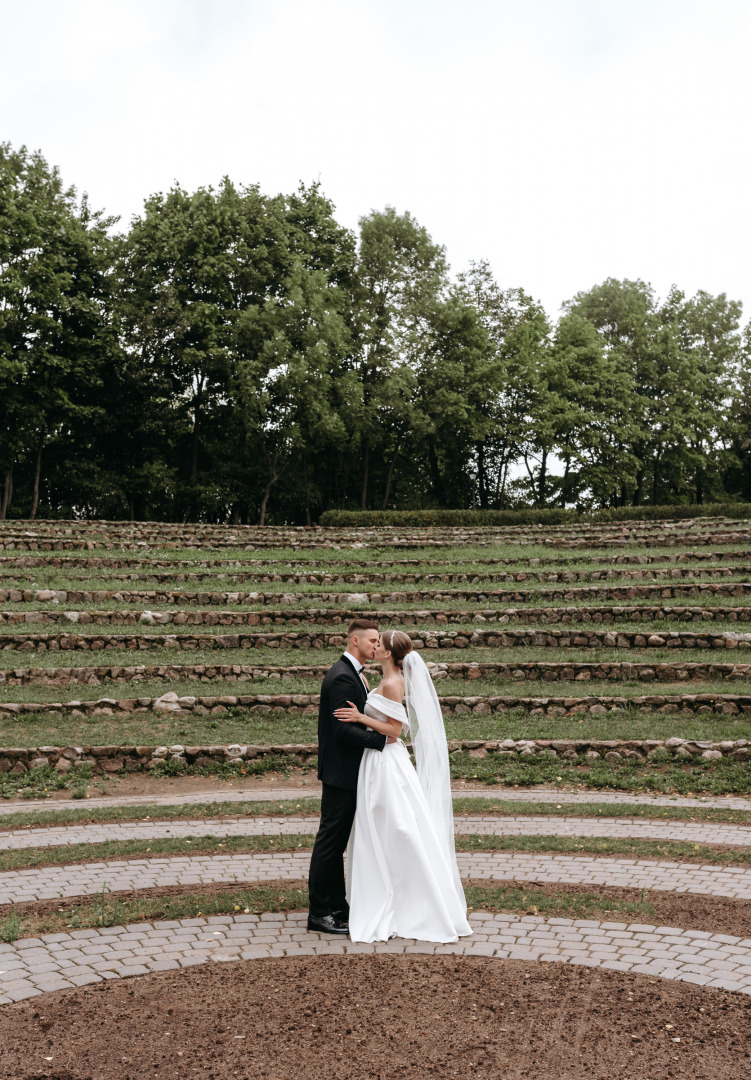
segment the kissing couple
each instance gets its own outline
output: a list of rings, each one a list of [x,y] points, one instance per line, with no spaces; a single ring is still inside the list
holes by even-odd
[[[467,919],[467,906],[456,863],[448,749],[439,701],[429,672],[407,633],[393,629],[380,634],[375,622],[356,618],[348,627],[346,651],[324,676],[320,697],[318,778],[322,781],[321,818],[312,854],[309,876],[308,930],[349,936],[355,942],[385,941],[396,936],[448,944],[473,933]],[[374,661],[382,667],[382,681],[371,691],[363,674],[363,666]],[[401,735],[408,730],[414,747],[416,770]],[[346,883],[343,855],[347,848]]]

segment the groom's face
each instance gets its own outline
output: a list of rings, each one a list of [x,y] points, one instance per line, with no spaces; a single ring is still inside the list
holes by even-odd
[[[375,630],[363,630],[352,639],[352,644],[355,648],[361,663],[371,662],[374,658],[379,639],[379,633]]]

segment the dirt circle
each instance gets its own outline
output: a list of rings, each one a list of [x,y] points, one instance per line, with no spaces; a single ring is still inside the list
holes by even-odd
[[[751,1076],[751,1003],[745,996],[625,973],[556,964],[474,958],[382,955],[262,960],[211,964],[46,995],[2,1008],[0,1030],[0,1078],[13,1080],[140,1080],[144,1077],[202,1077],[208,1080],[327,1080],[472,1077],[487,1080],[554,1077],[558,1080],[660,1080],[690,1076],[696,1080],[748,1080]]]

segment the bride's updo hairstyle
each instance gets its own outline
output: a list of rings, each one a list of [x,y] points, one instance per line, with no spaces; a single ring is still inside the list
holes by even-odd
[[[409,635],[401,631],[385,631],[382,636],[382,640],[384,648],[391,653],[392,660],[400,670],[405,656],[413,650],[412,642]]]

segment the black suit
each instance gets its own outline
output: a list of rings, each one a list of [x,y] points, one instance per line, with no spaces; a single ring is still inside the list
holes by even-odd
[[[334,715],[334,710],[347,707],[351,700],[362,713],[365,705],[367,692],[361,678],[352,663],[343,657],[327,671],[321,688],[318,729],[319,751],[318,777],[322,780],[321,820],[312,855],[309,876],[310,914],[316,917],[347,911],[343,862],[343,856],[350,834],[355,812],[357,783],[362,752],[366,748],[382,750],[386,743],[386,736],[368,729],[362,724],[341,722]]]

